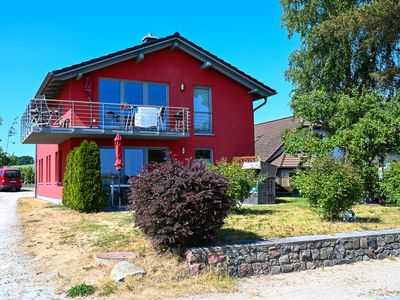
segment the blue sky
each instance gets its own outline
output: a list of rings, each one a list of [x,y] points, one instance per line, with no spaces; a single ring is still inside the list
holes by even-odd
[[[0,12],[0,84],[2,97],[0,115],[5,120],[0,129],[0,144],[4,149],[8,129],[14,117],[20,117],[28,101],[36,92],[47,72],[139,44],[143,36],[148,33],[161,37],[178,31],[182,35],[278,91],[278,95],[271,97],[267,105],[255,113],[256,123],[290,115],[288,104],[291,85],[285,81],[284,72],[287,68],[289,53],[298,47],[298,40],[288,40],[286,31],[281,26],[281,10],[278,0],[216,1],[135,1],[94,1],[70,1],[8,1],[3,3]],[[12,140],[16,144],[10,144],[8,150],[18,155],[34,155],[34,145],[22,145],[19,141],[19,123],[17,129],[18,133]]]

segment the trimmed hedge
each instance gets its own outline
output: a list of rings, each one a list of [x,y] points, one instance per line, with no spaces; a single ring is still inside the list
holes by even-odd
[[[81,212],[96,212],[104,210],[105,204],[105,199],[102,191],[102,187],[100,167],[100,151],[95,142],[89,142],[85,140],[80,146],[75,148],[68,154],[66,170],[63,182],[63,204],[68,207]]]
[[[222,226],[227,215],[235,206],[235,202],[228,195],[228,181],[220,175],[213,172],[203,163],[198,163],[192,160],[183,162],[173,159],[166,162],[148,165],[146,170],[139,175],[130,179],[131,187],[129,210],[134,211],[134,217],[135,225],[142,229],[144,233],[150,237],[154,245],[160,249],[180,249],[184,247],[215,241],[219,230]]]

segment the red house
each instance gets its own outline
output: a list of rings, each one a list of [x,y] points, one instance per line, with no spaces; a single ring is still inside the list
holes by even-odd
[[[100,148],[103,185],[108,185],[115,174],[113,142],[116,133],[121,133],[123,140],[123,172],[127,177],[137,174],[147,162],[165,160],[169,152],[180,159],[192,157],[213,162],[225,157],[229,160],[236,156],[254,156],[253,101],[263,99],[276,94],[274,90],[176,33],[162,38],[147,35],[139,45],[48,73],[34,98],[29,102],[21,121],[21,141],[26,144],[36,144],[36,192],[38,197],[56,199],[62,199],[62,182],[68,153],[85,139],[95,141]]]

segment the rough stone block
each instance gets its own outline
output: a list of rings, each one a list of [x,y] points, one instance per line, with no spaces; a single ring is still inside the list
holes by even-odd
[[[383,237],[377,237],[376,242],[377,240],[377,246],[380,247],[384,247],[386,243],[385,240],[385,238]]]
[[[271,275],[275,275],[281,273],[281,267],[279,266],[272,266],[271,269],[270,273]]]
[[[344,248],[347,250],[352,250],[353,249],[353,245],[352,242],[346,242],[348,243],[344,244]]]
[[[351,262],[351,260],[347,259],[341,259],[337,261],[338,266],[339,265],[344,264],[350,264]]]
[[[290,260],[288,255],[284,255],[279,258],[279,263],[282,264],[287,264],[291,261]]]
[[[210,253],[208,256],[208,264],[212,265],[222,261],[225,260],[225,255],[222,251],[220,252]]]
[[[238,266],[238,276],[241,277],[252,276],[253,274],[253,268],[251,264],[240,264],[242,265]]]
[[[368,248],[368,239],[364,237],[360,239],[360,247],[364,249]]]
[[[312,249],[311,252],[313,261],[314,260],[318,260],[320,257],[320,250],[318,249]]]
[[[197,274],[201,273],[205,268],[206,270],[206,265],[203,263],[194,263],[189,266],[190,272],[193,274]]]
[[[360,248],[360,241],[357,237],[357,239],[353,239],[352,242],[352,246],[354,250],[356,250]]]
[[[263,273],[263,265],[260,263],[254,263],[253,266],[253,275],[262,275]]]
[[[294,270],[294,266],[290,264],[288,265],[282,265],[281,268],[282,273],[288,273],[293,271]]]
[[[326,260],[323,262],[323,266],[325,267],[329,267],[333,266],[333,264],[332,260]]]
[[[257,252],[256,257],[257,262],[263,262],[268,260],[268,257],[266,253],[264,252]]]
[[[290,262],[298,262],[299,258],[299,254],[296,252],[291,252],[289,255]]]
[[[368,247],[374,249],[378,248],[377,247],[377,239],[374,237],[369,237],[368,240]]]
[[[320,259],[324,260],[328,258],[328,256],[327,249],[325,248],[321,248],[319,252],[320,252]]]
[[[306,262],[306,268],[309,269],[315,269],[315,266],[313,262]]]
[[[308,250],[302,250],[300,253],[300,257],[301,261],[311,261],[312,257],[311,256],[311,250],[307,249]]]
[[[384,238],[386,243],[394,243],[394,236],[392,235],[386,235],[388,236],[384,236],[386,237]]]
[[[281,255],[280,251],[273,249],[274,250],[269,250],[268,254],[269,258],[277,258]]]

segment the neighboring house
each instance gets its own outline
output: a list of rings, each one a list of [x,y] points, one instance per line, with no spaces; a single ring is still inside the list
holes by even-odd
[[[151,35],[146,36],[140,45],[57,70],[48,73],[34,98],[29,102],[21,121],[21,141],[26,144],[36,144],[36,192],[38,197],[56,199],[62,199],[62,183],[68,153],[85,139],[95,141],[100,148],[101,166],[103,185],[108,186],[115,175],[113,140],[117,132],[122,135],[123,150],[124,178],[138,174],[146,163],[153,161],[164,161],[170,153],[179,159],[192,158],[213,162],[225,157],[229,160],[237,156],[254,156],[254,134],[253,101],[266,98],[276,94],[274,90],[176,33],[163,38],[157,38]]]
[[[281,139],[281,135],[285,129],[293,129],[298,125],[293,116],[287,117],[261,123],[255,125],[255,154],[263,161],[274,165],[278,168],[275,181],[276,183],[276,193],[288,193],[292,192],[292,188],[290,184],[290,176],[294,174],[298,168],[301,168],[300,162],[301,156],[294,157],[284,152],[284,145]]]

